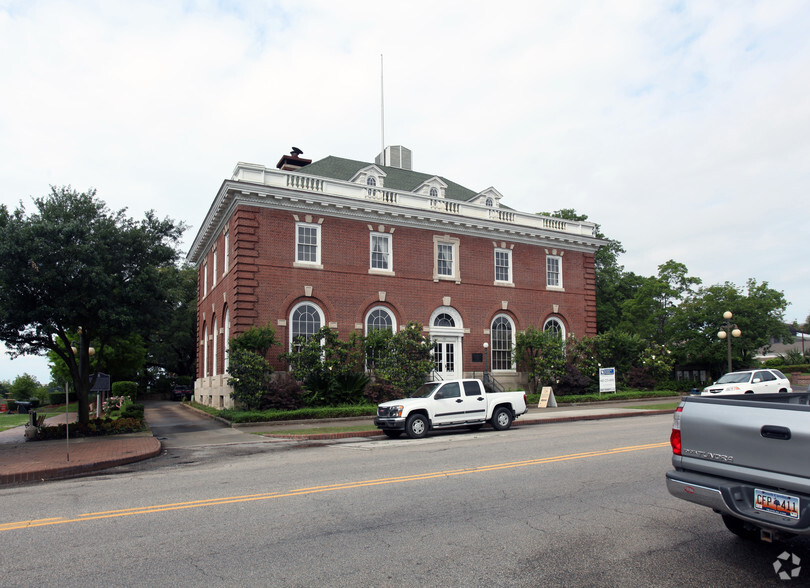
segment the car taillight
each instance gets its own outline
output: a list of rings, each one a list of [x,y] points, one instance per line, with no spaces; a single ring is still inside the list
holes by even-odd
[[[673,421],[672,430],[670,438],[670,442],[674,455],[681,455],[681,414],[684,407],[679,406],[676,410],[673,416]]]

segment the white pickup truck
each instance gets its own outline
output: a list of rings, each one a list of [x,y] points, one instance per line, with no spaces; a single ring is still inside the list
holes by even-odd
[[[482,382],[476,379],[456,380],[431,382],[424,384],[409,398],[394,400],[379,404],[374,424],[389,437],[396,438],[404,432],[410,437],[415,439],[424,437],[430,429],[461,427],[475,430],[488,422],[497,430],[507,430],[515,418],[527,412],[525,392],[487,392]]]
[[[810,409],[808,392],[779,394],[745,395],[714,397],[685,397],[675,414],[671,436],[673,470],[666,473],[668,491],[677,498],[710,508],[721,516],[727,528],[740,537],[767,541],[810,533]]]

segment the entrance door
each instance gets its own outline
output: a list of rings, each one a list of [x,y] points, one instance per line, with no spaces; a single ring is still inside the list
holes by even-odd
[[[460,378],[461,365],[460,364],[460,340],[456,338],[442,337],[434,339],[433,355],[435,371],[439,378],[443,380],[457,379]]]

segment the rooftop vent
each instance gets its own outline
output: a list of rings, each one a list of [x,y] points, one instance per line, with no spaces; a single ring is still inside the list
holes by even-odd
[[[389,166],[407,170],[412,170],[412,151],[400,145],[386,146],[384,151],[375,158],[375,164]]]

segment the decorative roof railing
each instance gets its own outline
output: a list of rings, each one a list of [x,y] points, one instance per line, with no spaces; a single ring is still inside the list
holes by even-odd
[[[371,187],[361,184],[268,168],[260,165],[239,162],[233,172],[232,180],[259,184],[271,187],[287,188],[307,192],[326,194],[360,200],[370,200],[415,209],[438,212],[474,219],[487,220],[590,237],[595,236],[596,225],[590,222],[574,221],[544,216],[460,201],[437,198],[411,192]]]

